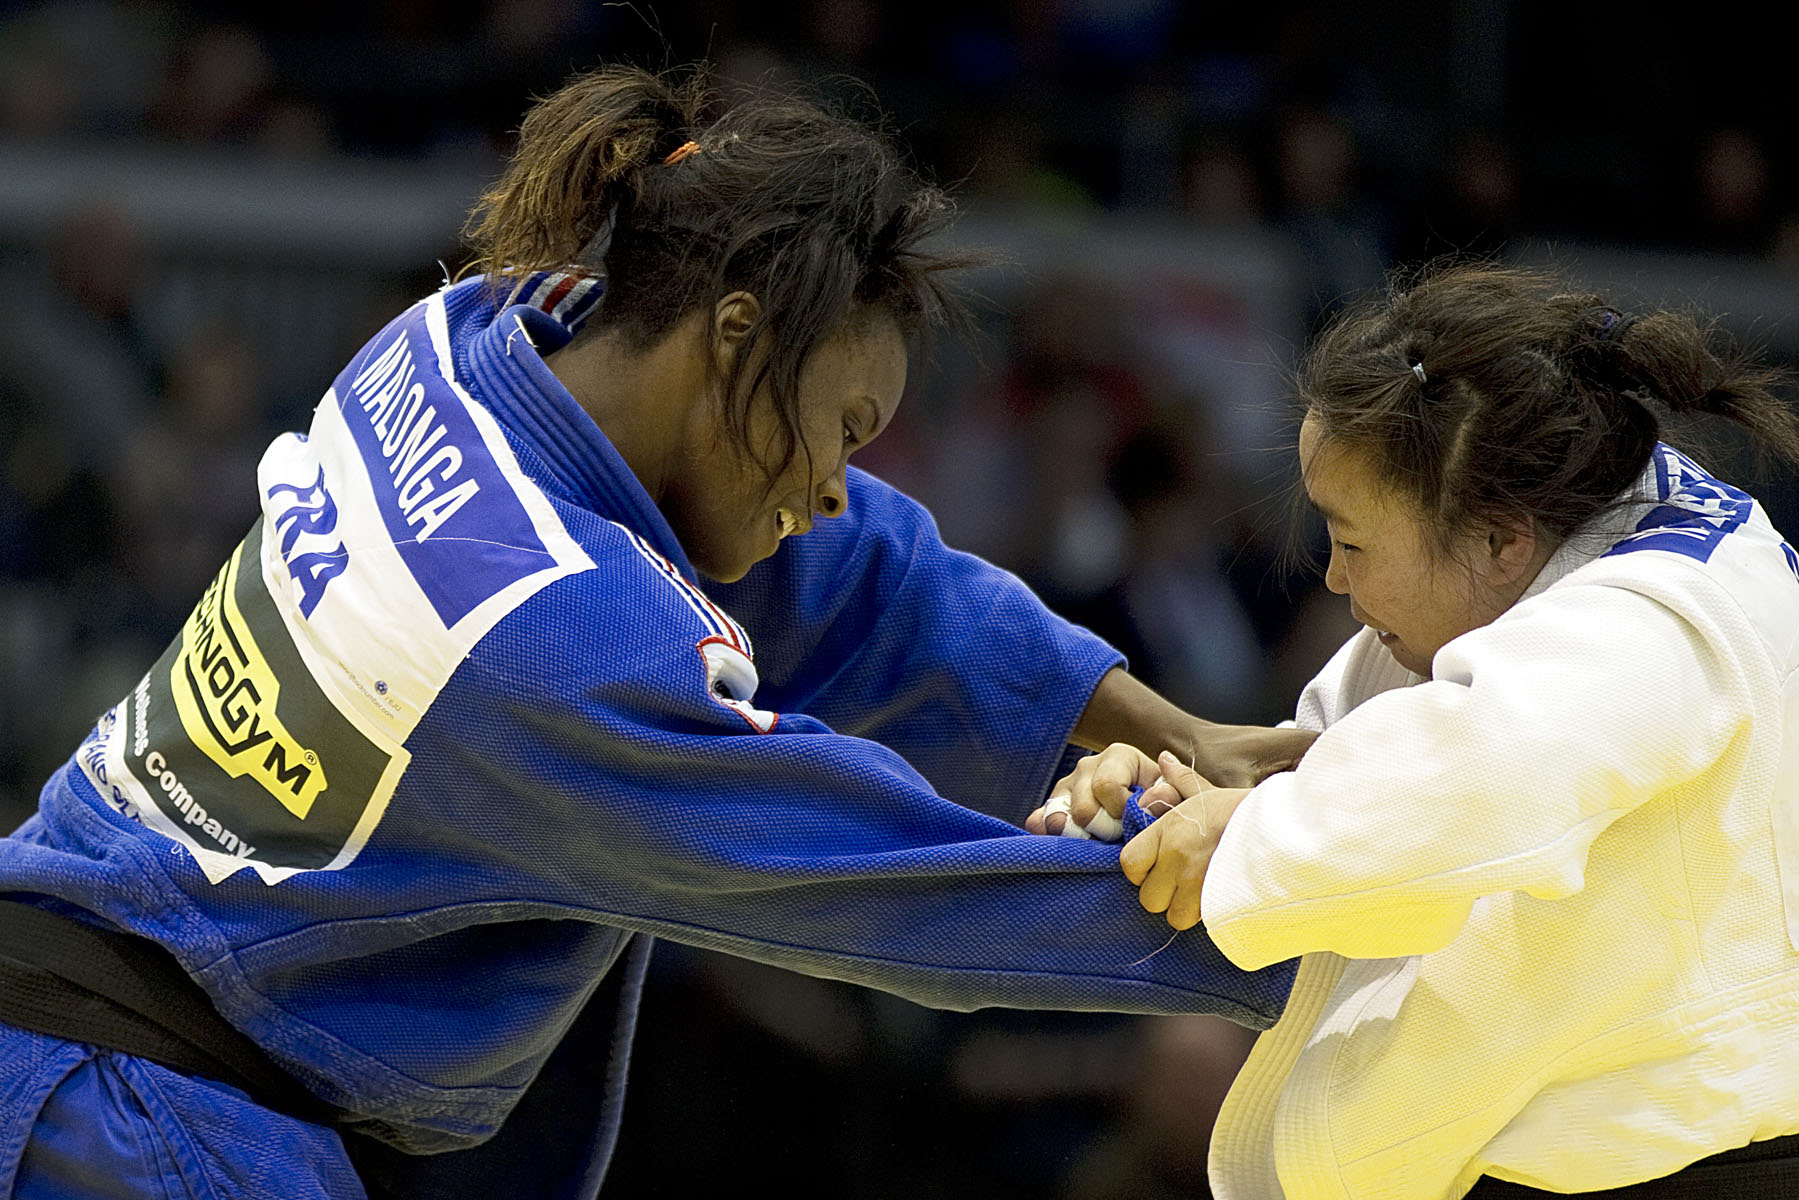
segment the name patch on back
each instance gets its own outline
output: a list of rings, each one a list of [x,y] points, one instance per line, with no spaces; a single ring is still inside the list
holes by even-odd
[[[248,867],[271,885],[300,871],[339,869],[352,861],[374,834],[410,761],[406,740],[470,650],[502,619],[551,582],[594,565],[563,525],[552,502],[524,473],[497,423],[454,379],[442,294],[398,317],[342,375],[317,408],[310,431],[276,439],[257,468],[263,514],[215,577],[162,657],[126,699],[105,715],[76,758],[108,804],[185,846],[212,883]]]
[[[488,451],[472,418],[434,362],[421,371],[415,344],[428,341],[424,328],[403,324],[383,341],[338,396],[344,421],[367,466],[375,503],[390,539],[445,625],[454,625],[483,600],[510,584],[556,564],[498,465]]]

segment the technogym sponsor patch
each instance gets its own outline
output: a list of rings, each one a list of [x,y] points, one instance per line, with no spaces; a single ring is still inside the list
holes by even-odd
[[[193,848],[277,870],[260,872],[269,881],[293,871],[335,866],[353,849],[371,804],[390,791],[395,756],[375,744],[340,713],[306,670],[256,566],[263,530],[259,520],[204,593],[175,640],[125,703],[129,738],[123,762],[162,819],[153,823]]]

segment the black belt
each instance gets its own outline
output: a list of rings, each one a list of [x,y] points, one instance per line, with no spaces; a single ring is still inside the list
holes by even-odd
[[[343,1113],[308,1091],[238,1029],[228,1023],[168,950],[148,939],[104,928],[17,900],[0,897],[0,1019],[16,1027],[135,1055],[183,1073],[220,1081],[242,1090],[263,1107],[312,1123],[336,1127]]]
[[[1463,1200],[1527,1200],[1539,1197],[1585,1197],[1589,1200],[1792,1200],[1799,1195],[1799,1135],[1790,1135],[1753,1143],[1701,1159],[1668,1176],[1620,1187],[1581,1193],[1552,1193],[1484,1176],[1466,1195]]]

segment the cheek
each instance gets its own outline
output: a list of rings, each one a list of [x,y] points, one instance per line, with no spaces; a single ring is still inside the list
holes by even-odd
[[[1379,610],[1388,607],[1387,600],[1390,589],[1386,585],[1386,572],[1379,563],[1370,561],[1365,554],[1349,554],[1345,556],[1344,581],[1349,591],[1350,598],[1372,615],[1383,615]]]
[[[692,473],[690,486],[682,490],[674,504],[664,504],[663,510],[679,540],[689,552],[713,557],[742,540],[753,512],[760,509],[761,478],[728,468],[726,463],[716,459]]]
[[[1484,619],[1477,612],[1465,588],[1459,580],[1444,578],[1440,573],[1435,576],[1423,575],[1415,581],[1408,619],[1410,636],[1421,648],[1433,652],[1444,644],[1484,623]]]
[[[1431,598],[1428,582],[1390,563],[1371,561],[1365,557],[1349,569],[1348,578],[1351,598],[1369,619],[1403,637],[1416,636],[1430,622],[1426,614]]]

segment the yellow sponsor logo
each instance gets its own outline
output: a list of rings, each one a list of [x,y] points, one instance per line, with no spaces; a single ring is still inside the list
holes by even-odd
[[[300,745],[287,731],[276,713],[280,686],[251,635],[235,599],[240,562],[248,550],[248,542],[228,558],[182,629],[180,650],[171,669],[170,685],[181,723],[194,744],[234,779],[247,774],[297,817],[304,819],[327,785],[323,766],[315,752]]]

